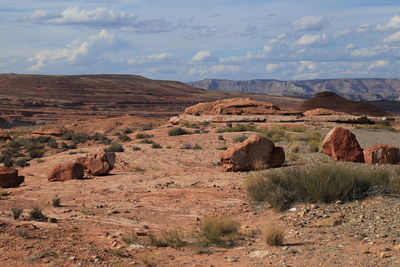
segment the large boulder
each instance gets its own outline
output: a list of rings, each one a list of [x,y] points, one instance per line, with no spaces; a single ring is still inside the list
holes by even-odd
[[[379,144],[380,145],[376,145],[368,147],[364,149],[364,157],[365,163],[372,164],[398,164],[400,161],[400,151],[399,147],[395,147],[387,145]]]
[[[354,134],[347,130],[340,127],[334,127],[326,136],[323,141],[321,145],[320,151],[330,156],[336,161],[354,162],[358,162],[363,163],[364,159],[363,151],[360,146]]]
[[[277,147],[268,139],[259,135],[253,135],[243,142],[235,145],[222,153],[221,156],[221,165],[225,171],[249,171],[281,166],[285,160],[285,154],[282,147]]]
[[[63,181],[82,178],[84,175],[84,168],[82,164],[75,162],[71,162],[73,163],[68,163],[60,164],[56,165],[50,172],[48,176],[48,180],[53,182],[54,181]]]
[[[4,188],[17,187],[23,182],[24,182],[24,176],[18,176],[18,170],[17,170],[13,168],[4,167],[0,167],[0,187]]]
[[[115,157],[116,159],[115,153],[111,152],[98,152],[100,153],[91,154],[86,157],[84,157],[78,158],[76,162],[77,162],[83,165],[85,170],[86,170],[87,174],[97,176],[101,176],[109,174],[110,171],[114,168],[115,162]]]

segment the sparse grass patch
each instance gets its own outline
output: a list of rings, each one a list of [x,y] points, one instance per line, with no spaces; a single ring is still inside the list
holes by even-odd
[[[224,135],[219,135],[218,138],[218,140],[223,141],[225,140],[223,136]]]
[[[316,140],[310,140],[307,145],[308,149],[309,152],[314,153],[319,151],[320,143],[320,141]]]
[[[229,149],[225,146],[220,146],[222,147],[218,147],[215,149],[220,150],[225,150]]]
[[[349,201],[366,197],[373,188],[375,192],[381,192],[390,191],[390,180],[388,172],[381,170],[361,170],[335,166],[325,165],[320,165],[307,168],[293,168],[275,172],[259,173],[248,176],[246,180],[246,186],[250,196],[254,200],[258,202],[267,201],[275,210],[282,211],[288,208],[294,201],[298,201],[314,203],[320,202],[327,203],[338,200],[345,201]]]
[[[288,156],[289,160],[293,161],[297,161],[299,158],[298,154],[293,152],[290,152]]]
[[[125,128],[123,131],[124,134],[131,134],[133,132],[131,128]]]
[[[174,129],[169,130],[168,135],[171,136],[176,136],[189,134],[191,133],[186,130],[182,128],[178,127],[176,128],[172,128]]]
[[[14,163],[19,167],[25,167],[31,165],[28,163],[29,159],[27,158],[23,158],[18,160]]]
[[[227,126],[229,127],[221,128],[217,129],[216,133],[233,132],[244,132],[248,131],[253,132],[257,131],[257,127],[251,124],[237,124],[231,127]]]
[[[53,198],[52,202],[52,206],[55,207],[61,207],[61,199],[59,198]]]
[[[10,196],[9,195],[11,194],[9,192],[5,191],[0,191],[0,197]]]
[[[34,207],[29,213],[30,218],[31,220],[40,221],[47,221],[48,217],[43,214],[41,208],[37,207]]]
[[[135,135],[136,139],[141,139],[152,138],[153,136],[153,135],[142,133],[138,133]]]
[[[154,142],[154,144],[153,142],[151,147],[154,149],[162,149],[162,146],[159,144]]]
[[[15,220],[19,219],[23,212],[23,209],[17,208],[12,208],[11,210],[14,220]]]
[[[289,148],[290,152],[297,153],[299,152],[299,147],[297,143],[292,143]]]
[[[282,246],[284,243],[284,239],[285,233],[282,227],[278,226],[278,225],[273,223],[269,223],[263,227],[262,234],[263,234],[263,238],[266,243],[271,246]]]
[[[150,139],[146,138],[141,140],[140,139],[140,143],[148,144],[152,144],[155,142]]]
[[[128,142],[132,140],[127,134],[123,133],[118,133],[116,134],[119,140],[119,141],[124,142]]]
[[[213,245],[224,247],[232,247],[235,243],[238,237],[238,232],[240,225],[238,221],[230,217],[225,216],[221,215],[209,215],[204,218],[200,226],[200,230],[198,236],[198,241],[197,245],[200,247],[207,247]]]
[[[235,137],[233,141],[235,143],[239,143],[243,142],[248,139],[248,136],[244,135],[240,135],[240,136]]]
[[[108,147],[103,150],[106,152],[124,152],[124,148],[123,148],[122,144],[114,142],[112,143],[108,146]]]
[[[133,151],[137,151],[141,150],[141,148],[137,146],[133,146],[132,149]]]
[[[356,124],[355,129],[359,129],[376,130],[384,130],[388,131],[397,132],[397,130],[388,122],[377,122],[374,124],[363,124],[357,125]]]
[[[132,170],[135,172],[144,173],[145,171],[146,170],[140,167],[134,167]]]
[[[162,232],[160,235],[156,235],[152,233],[148,234],[149,245],[159,247],[169,247],[176,248],[184,246],[188,243],[183,240],[183,239],[180,233],[176,230],[170,230]]]

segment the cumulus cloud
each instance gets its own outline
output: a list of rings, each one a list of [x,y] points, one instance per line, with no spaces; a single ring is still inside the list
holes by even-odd
[[[306,34],[299,38],[294,44],[294,45],[299,46],[317,46],[324,45],[328,43],[328,38],[326,34]]]
[[[352,50],[350,54],[354,57],[367,58],[378,56],[380,56],[384,54],[386,54],[396,48],[394,48],[387,45],[376,45],[378,46],[364,48],[360,48]]]
[[[306,31],[320,31],[330,23],[330,19],[320,16],[306,16],[301,18],[294,21],[293,20],[292,26],[295,30]]]
[[[369,70],[381,68],[387,66],[389,63],[389,61],[385,60],[380,60],[373,62],[368,68]]]
[[[115,42],[116,38],[115,35],[103,29],[97,34],[90,37],[83,41],[74,41],[65,47],[60,49],[46,50],[39,51],[35,56],[28,59],[28,62],[35,62],[35,64],[28,69],[31,71],[37,71],[43,69],[46,65],[55,63],[55,62],[64,60],[64,62],[70,63],[74,63],[79,59],[88,55],[93,52],[99,48],[109,45]]]
[[[163,19],[143,20],[139,20],[135,14],[115,10],[105,7],[101,7],[91,10],[80,9],[79,7],[71,7],[59,12],[43,10],[36,10],[27,18],[34,22],[43,24],[60,25],[79,25],[95,27],[119,27],[121,30],[129,32],[146,33],[155,33],[171,31],[177,28],[179,26],[175,26]]]
[[[382,41],[386,42],[400,42],[400,31],[397,32],[389,36]]]
[[[164,53],[157,54],[146,56],[147,57],[132,58],[127,61],[128,64],[132,65],[147,64],[147,63],[160,62],[166,61],[170,59],[174,58],[174,56],[173,54],[164,52]]]
[[[209,50],[202,50],[198,52],[192,57],[192,61],[196,62],[209,61],[214,60],[215,58]]]
[[[376,30],[381,31],[400,30],[400,15],[394,15],[387,24],[382,25],[378,25],[376,28]]]
[[[317,69],[317,65],[313,62],[309,61],[301,61],[300,64],[299,68],[297,70],[298,74],[299,73],[307,71],[312,71]]]
[[[248,51],[246,54],[246,58],[247,60],[260,59],[264,59],[268,57],[269,53],[273,50],[273,46],[269,45],[265,45],[261,51]]]
[[[201,76],[213,74],[222,73],[236,73],[242,70],[240,66],[232,65],[214,65],[208,68],[193,68],[188,71],[188,74],[192,76],[195,75],[201,75]]]
[[[271,73],[274,72],[279,69],[285,66],[285,64],[283,63],[269,63],[271,64],[267,64],[265,67],[265,69],[266,71]]]

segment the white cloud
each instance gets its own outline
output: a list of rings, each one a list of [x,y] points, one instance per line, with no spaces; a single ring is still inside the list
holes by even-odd
[[[202,50],[198,52],[192,57],[192,61],[197,62],[205,61],[209,61],[215,59],[212,55],[212,53],[208,50]]]
[[[265,59],[273,49],[273,47],[269,45],[265,45],[261,51],[248,51],[246,54],[246,58],[247,60],[260,59]]]
[[[386,42],[400,42],[400,31],[397,32],[389,36],[382,41]]]
[[[269,63],[271,64],[267,64],[265,68],[266,71],[271,73],[274,72],[279,69],[285,66],[285,64],[283,63]]]
[[[348,44],[345,46],[346,51],[347,50],[351,50],[356,48],[356,46],[352,43]]]
[[[293,76],[292,75],[292,79],[298,80],[315,79],[319,78],[320,74],[318,73],[304,73],[300,74],[297,74]]]
[[[65,47],[60,49],[46,50],[39,51],[35,56],[28,59],[29,62],[35,62],[35,64],[28,69],[31,71],[36,71],[40,70],[46,66],[60,60],[65,60],[69,63],[75,63],[79,58],[87,56],[98,46],[104,46],[109,45],[115,42],[115,35],[103,29],[98,34],[91,36],[84,41],[74,41]]]
[[[373,62],[368,68],[369,70],[381,68],[387,66],[390,62],[386,60],[380,60]]]
[[[333,34],[334,39],[335,38],[339,38],[343,36],[349,35],[349,34],[353,33],[353,30],[351,29],[343,29],[345,30],[341,30]]]
[[[323,16],[307,16],[296,20],[292,23],[292,25],[295,30],[308,31],[318,31],[322,29],[330,23],[330,19],[322,17]]]
[[[145,57],[136,58],[132,58],[127,61],[128,64],[132,65],[136,65],[149,63],[166,61],[166,60],[174,58],[173,54],[167,53],[163,52],[165,53],[156,54]]]
[[[365,57],[365,58],[378,56],[389,52],[393,49],[387,45],[377,45],[377,46],[366,48],[361,48],[352,50],[350,54],[354,57]]]
[[[309,61],[301,61],[300,64],[299,68],[297,70],[298,74],[299,73],[307,71],[312,71],[317,69],[317,65],[313,62]]]
[[[376,28],[376,30],[381,31],[400,30],[400,15],[394,15],[387,24],[382,25],[378,25]]]
[[[358,33],[362,33],[369,32],[370,28],[368,24],[361,24],[355,31]]]
[[[201,75],[201,76],[213,74],[222,73],[236,73],[242,70],[240,66],[232,65],[215,65],[208,68],[193,68],[188,71],[188,74],[192,76],[195,75]]]
[[[313,46],[324,45],[328,43],[328,39],[326,35],[327,34],[307,34],[305,35],[304,35],[294,43],[294,45],[299,46]]]

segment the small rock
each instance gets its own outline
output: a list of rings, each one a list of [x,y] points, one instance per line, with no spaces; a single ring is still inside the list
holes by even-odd
[[[387,258],[391,256],[387,254],[382,252],[380,255],[380,258]]]
[[[225,258],[227,259],[226,260],[229,262],[237,262],[238,260],[238,258],[237,257],[229,256]]]
[[[291,208],[287,211],[292,212],[296,212],[297,210],[297,208],[295,207]]]
[[[400,252],[400,244],[396,245],[394,248],[395,250],[399,250]]]
[[[77,258],[75,256],[71,256],[72,257],[68,257],[70,258],[68,259],[73,261]]]
[[[341,216],[339,215],[332,215],[332,216],[318,221],[314,224],[317,226],[335,226],[340,224],[341,222]]]

